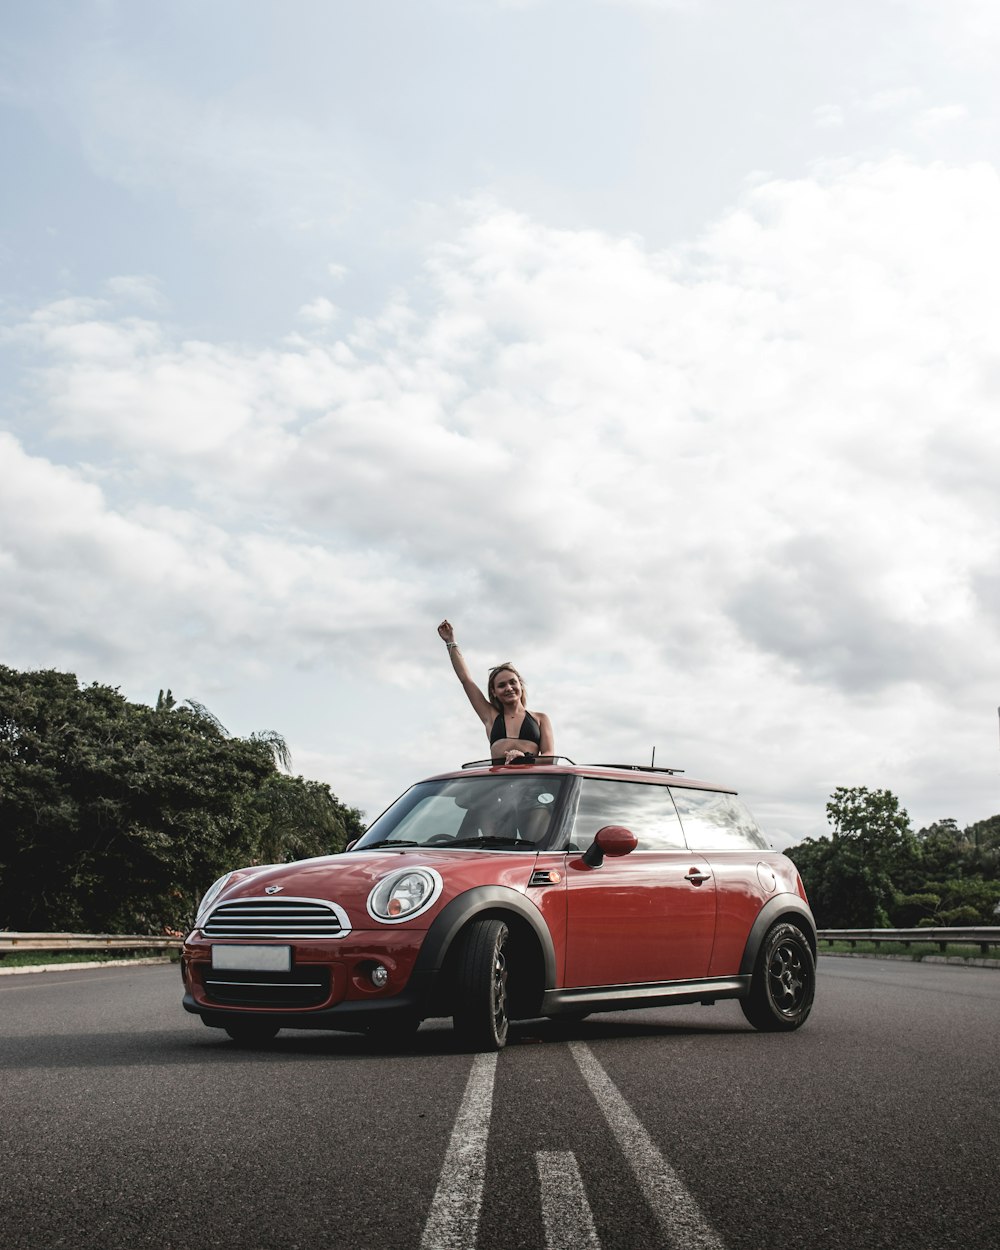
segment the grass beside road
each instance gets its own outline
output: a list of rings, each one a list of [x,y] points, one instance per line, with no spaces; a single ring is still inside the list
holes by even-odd
[[[830,943],[820,940],[819,953],[847,954],[897,955],[918,961],[930,956],[943,956],[965,959],[986,958],[1000,960],[1000,947],[991,947],[985,956],[978,944],[966,944],[948,943],[942,952],[937,942],[912,942],[908,945],[901,942],[868,942],[860,940],[854,943],[847,941],[837,941]]]
[[[0,969],[25,966],[104,962],[165,956],[176,962],[179,958],[179,951],[154,948],[140,949],[118,950],[103,949],[90,951],[14,951],[0,952]]]

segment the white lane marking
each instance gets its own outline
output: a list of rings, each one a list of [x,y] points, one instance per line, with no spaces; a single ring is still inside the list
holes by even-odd
[[[540,1183],[546,1250],[602,1250],[585,1192],[575,1156],[571,1151],[536,1152],[536,1162]]]
[[[455,1122],[436,1191],[421,1241],[421,1250],[474,1250],[485,1177],[486,1152],[492,1104],[497,1057],[496,1053],[476,1055],[464,1094]]]
[[[725,1250],[724,1244],[709,1224],[679,1177],[662,1156],[648,1133],[587,1046],[578,1042],[569,1044],[574,1058],[635,1176],[670,1246],[678,1250]]]

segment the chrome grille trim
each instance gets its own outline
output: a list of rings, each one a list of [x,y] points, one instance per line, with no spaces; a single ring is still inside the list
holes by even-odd
[[[330,998],[331,979],[329,968],[294,968],[285,976],[278,977],[274,974],[245,973],[242,977],[229,971],[222,977],[207,970],[203,975],[204,996],[210,1003],[241,1008],[267,1008],[290,1010],[306,1010],[320,1006]]]
[[[343,938],[351,932],[351,922],[345,910],[335,903],[322,899],[291,897],[284,899],[269,897],[249,897],[216,903],[201,930],[206,938],[236,938],[270,940],[293,940],[313,938]]]

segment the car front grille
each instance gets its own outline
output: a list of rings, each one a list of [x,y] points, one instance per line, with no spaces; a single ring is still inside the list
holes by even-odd
[[[204,986],[206,998],[219,1005],[298,1009],[319,1006],[330,997],[330,974],[328,968],[307,966],[293,969],[288,973],[265,973],[259,972],[206,970],[204,974]]]
[[[249,898],[221,903],[214,908],[202,931],[207,938],[289,939],[342,937],[351,931],[347,914],[334,904],[315,899],[295,899]]]

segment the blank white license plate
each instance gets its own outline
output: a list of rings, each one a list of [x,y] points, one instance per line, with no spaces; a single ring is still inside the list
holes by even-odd
[[[291,966],[291,946],[212,945],[212,967],[216,970],[279,971],[289,971]]]

